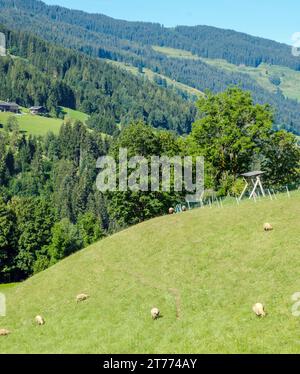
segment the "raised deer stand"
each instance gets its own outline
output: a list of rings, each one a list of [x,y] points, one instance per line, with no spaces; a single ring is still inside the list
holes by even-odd
[[[256,190],[260,189],[261,192],[263,197],[266,197],[265,192],[262,184],[261,177],[265,172],[263,171],[254,171],[247,173],[241,174],[243,177],[245,181],[245,187],[242,193],[239,198],[239,202],[243,198],[248,189],[251,188],[251,183],[253,187],[249,199],[254,198],[255,198],[256,194]]]

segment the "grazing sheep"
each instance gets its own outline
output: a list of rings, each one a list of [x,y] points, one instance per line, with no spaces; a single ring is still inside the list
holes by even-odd
[[[264,231],[272,231],[273,229],[272,225],[268,223],[265,223],[264,226]]]
[[[182,212],[186,212],[187,211],[187,207],[186,206],[182,206]]]
[[[169,208],[169,214],[171,214],[171,215],[175,213],[175,212],[174,208]]]
[[[151,311],[151,315],[153,320],[157,319],[158,317],[159,319],[160,312],[158,308],[152,308]]]
[[[253,309],[252,307],[254,313],[259,317],[265,317],[266,315],[265,310],[263,304],[259,303],[256,303],[253,307]]]
[[[36,321],[37,325],[41,325],[40,326],[45,324],[45,321],[43,317],[39,315],[35,317],[35,323]]]
[[[10,331],[6,329],[0,329],[0,336],[6,336],[10,334]]]
[[[87,300],[89,297],[89,295],[85,294],[80,294],[78,295],[77,295],[76,299],[77,303],[80,302]]]

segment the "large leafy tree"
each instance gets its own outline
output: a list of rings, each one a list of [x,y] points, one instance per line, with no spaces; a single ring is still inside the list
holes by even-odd
[[[124,148],[127,149],[129,157],[134,156],[142,156],[147,157],[151,155],[158,155],[160,150],[160,142],[158,137],[152,127],[147,125],[142,122],[134,123],[129,125],[124,128],[120,135],[113,144],[111,148],[111,154],[116,158],[118,157],[120,148]]]
[[[274,186],[291,185],[295,184],[297,186],[300,182],[300,149],[296,137],[292,134],[283,130],[278,132],[274,132],[268,140],[264,152],[265,158],[263,162],[263,167],[267,172],[267,178],[270,185]]]
[[[205,161],[209,163],[214,169],[214,176],[217,186],[224,175],[231,175],[236,177],[241,173],[249,170],[252,161],[255,154],[261,151],[271,132],[273,119],[273,115],[272,111],[268,105],[255,105],[250,93],[244,91],[235,87],[226,90],[225,92],[215,95],[207,93],[205,97],[200,99],[197,104],[201,118],[194,123],[191,136],[198,148],[198,152],[205,157]]]
[[[101,223],[100,220],[92,213],[88,212],[79,216],[77,225],[79,230],[80,236],[85,247],[101,239],[104,235],[103,231],[101,227]]]
[[[34,264],[37,258],[39,251],[41,251],[42,247],[50,242],[51,238],[51,229],[55,221],[55,215],[49,202],[39,198],[22,198],[16,197],[11,200],[10,207],[16,216],[16,220],[18,240],[17,244],[18,252],[16,258],[16,263],[18,268],[24,275],[32,275],[34,268]]]
[[[138,223],[165,213],[169,207],[181,201],[182,197],[177,193],[172,192],[150,191],[150,187],[148,191],[132,191],[128,190],[123,192],[118,191],[109,193],[109,210],[112,221],[118,227],[122,227]],[[156,131],[148,125],[141,123],[132,124],[126,127],[115,141],[111,150],[112,155],[118,160],[119,148],[127,148],[128,157],[137,156],[143,156],[149,161],[152,156],[174,156],[180,154],[180,150],[179,143],[173,134],[162,131]],[[129,170],[128,176],[133,172]]]
[[[48,248],[48,252],[51,258],[51,263],[53,264],[76,251],[82,248],[82,240],[80,236],[79,231],[76,225],[72,224],[66,217],[53,226],[52,233],[52,238],[51,243]]]

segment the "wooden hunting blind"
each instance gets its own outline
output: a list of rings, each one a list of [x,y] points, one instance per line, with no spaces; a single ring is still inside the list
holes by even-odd
[[[254,172],[250,172],[242,174],[241,175],[244,179],[245,183],[245,187],[239,198],[239,200],[241,200],[247,191],[247,190],[251,188],[251,184],[253,188],[252,188],[249,199],[254,198],[257,196],[256,192],[259,188],[260,189],[262,196],[266,197],[265,193],[261,179],[262,175],[266,174],[265,173],[264,171],[252,171]]]

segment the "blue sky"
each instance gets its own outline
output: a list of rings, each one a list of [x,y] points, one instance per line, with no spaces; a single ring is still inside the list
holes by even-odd
[[[95,13],[102,13],[120,19],[158,22],[167,26],[204,24],[224,28],[228,28],[271,39],[286,43],[291,44],[291,35],[296,32],[300,31],[300,0],[43,0],[48,4],[53,4],[65,6],[69,8],[79,9]]]

